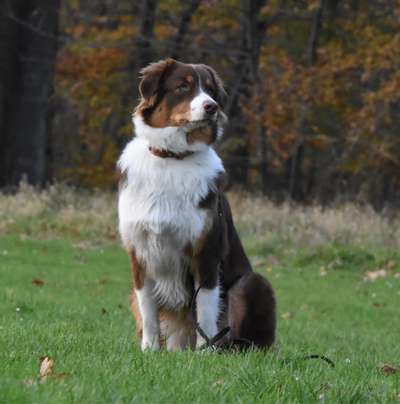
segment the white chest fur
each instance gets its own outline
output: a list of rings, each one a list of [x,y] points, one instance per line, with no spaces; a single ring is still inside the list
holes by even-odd
[[[202,232],[205,225],[207,213],[198,207],[200,200],[206,196],[213,181],[220,172],[224,171],[221,161],[213,149],[207,148],[181,160],[168,158],[164,159],[152,155],[148,150],[149,142],[145,139],[135,138],[126,147],[118,163],[120,170],[127,174],[127,185],[120,191],[118,209],[120,234],[125,247],[134,249],[139,261],[143,262],[146,269],[146,276],[154,281],[154,293],[159,303],[167,307],[176,309],[188,303],[189,296],[185,282],[188,263],[183,253],[185,246],[189,243],[194,244]]]

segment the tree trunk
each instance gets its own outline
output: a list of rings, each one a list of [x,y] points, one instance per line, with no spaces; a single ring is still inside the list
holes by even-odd
[[[173,58],[179,58],[181,55],[184,41],[185,37],[189,30],[191,21],[193,16],[200,4],[202,0],[192,0],[188,2],[184,0],[182,3],[183,8],[178,28],[173,47],[171,54]]]
[[[268,0],[241,0],[242,17],[241,24],[242,35],[239,55],[233,71],[237,72],[235,79],[228,87],[230,89],[228,101],[225,110],[231,121],[227,131],[227,139],[229,136],[230,128],[234,128],[235,132],[245,130],[243,122],[243,117],[240,112],[240,103],[241,97],[251,97],[253,93],[254,88],[259,81],[259,60],[261,47],[269,21],[261,20],[260,15],[262,8],[268,4]],[[244,163],[238,164],[227,165],[229,170],[238,182],[247,183],[247,177],[250,166],[248,163],[250,145],[247,144],[234,150],[235,156]],[[262,175],[267,175],[266,158],[266,146],[263,142],[260,137],[264,135],[264,129],[261,122],[258,122],[255,136],[257,137],[257,156],[260,164],[259,171]],[[261,179],[262,184],[267,183],[266,178]]]
[[[140,23],[139,34],[136,45],[137,49],[138,59],[136,65],[141,68],[154,61],[156,55],[154,51],[152,42],[154,37],[154,28],[156,17],[156,11],[158,6],[159,0],[147,0],[143,2],[142,6]]]
[[[132,51],[129,57],[128,69],[129,75],[133,78],[132,85],[127,88],[128,92],[123,97],[123,104],[130,104],[134,100],[135,105],[139,96],[138,87],[139,73],[142,68],[152,62],[157,61],[157,53],[154,49],[154,28],[156,20],[156,13],[159,1],[160,0],[145,0],[141,2],[141,6],[139,14],[139,31],[134,43],[132,45]]]
[[[12,106],[15,101],[15,89],[17,81],[17,54],[18,26],[14,21],[6,16],[10,13],[19,15],[22,1],[14,1],[7,6],[3,4],[0,7],[0,188],[9,184],[12,158],[11,154],[13,137],[11,132],[8,130],[9,118]]]
[[[14,25],[13,29],[17,31],[17,41],[13,41],[13,36],[9,37],[8,45],[16,55],[16,59],[10,85],[14,94],[13,98],[7,100],[7,106],[8,114],[3,121],[2,128],[6,144],[1,153],[7,153],[9,158],[3,180],[1,185],[17,184],[24,175],[30,183],[36,185],[44,185],[47,179],[47,160],[49,99],[53,88],[54,67],[57,48],[57,37],[59,0],[24,0],[19,8],[6,9],[4,18]]]
[[[307,119],[311,106],[306,104],[302,108],[299,126],[300,137],[292,157],[291,157],[288,165],[290,170],[289,179],[289,193],[290,199],[298,201],[303,201],[305,197],[303,178],[303,162],[305,151],[305,135]],[[315,66],[317,56],[316,53],[318,46],[322,24],[323,11],[326,9],[326,0],[320,0],[320,4],[314,14],[308,43],[306,59],[309,67]]]

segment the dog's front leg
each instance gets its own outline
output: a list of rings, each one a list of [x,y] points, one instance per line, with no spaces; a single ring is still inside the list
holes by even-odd
[[[204,332],[208,338],[212,338],[217,334],[218,330],[217,324],[218,320],[219,312],[219,285],[209,288],[201,287],[198,293],[196,301],[197,315],[197,321],[200,327]],[[196,345],[198,349],[201,346],[206,342],[204,338],[197,332],[197,336]],[[196,288],[200,286],[197,282]]]
[[[134,292],[136,296],[137,304],[139,310],[140,318],[136,318],[136,327],[141,326],[141,331],[138,335],[142,334],[141,345],[142,350],[149,349],[154,350],[158,350],[160,346],[160,340],[159,342],[160,332],[159,317],[158,308],[153,293],[154,282],[146,276],[145,268],[140,262],[137,257],[133,248],[129,253],[134,284]]]
[[[153,295],[153,281],[146,278],[144,281],[143,286],[139,289],[135,289],[135,291],[142,320],[142,325],[143,329],[142,334],[141,348],[143,351],[147,349],[152,350],[158,350],[160,347],[160,330],[158,308]]]
[[[218,219],[210,215],[211,220],[205,227],[205,231],[202,237],[200,237],[194,248],[192,259],[192,272],[194,277],[196,290],[199,288],[196,300],[196,306],[197,322],[201,329],[209,339],[213,338],[218,332],[218,325],[220,302],[219,273],[219,267],[222,257],[221,234],[222,228]],[[197,331],[196,346],[198,348],[206,342],[205,338]]]

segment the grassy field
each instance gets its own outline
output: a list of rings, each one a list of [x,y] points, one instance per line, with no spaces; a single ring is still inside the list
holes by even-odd
[[[316,207],[296,208],[285,205],[278,207],[261,198],[249,198],[235,194],[230,195],[237,221],[249,255],[256,269],[270,279],[276,291],[279,315],[277,343],[272,351],[241,354],[221,354],[190,352],[172,354],[164,352],[142,354],[134,338],[134,325],[128,302],[131,279],[127,259],[119,246],[115,231],[114,195],[76,193],[70,189],[56,187],[41,193],[25,186],[15,196],[0,196],[0,403],[197,403],[228,402],[309,403],[316,402],[343,403],[400,401],[400,372],[391,373],[380,368],[381,363],[400,367],[400,253],[399,220],[394,217],[382,217],[366,208],[348,205],[322,210]],[[54,361],[53,374],[44,381],[39,378],[40,357],[49,356]],[[322,360],[302,360],[308,354],[326,355],[336,363],[334,369]]]

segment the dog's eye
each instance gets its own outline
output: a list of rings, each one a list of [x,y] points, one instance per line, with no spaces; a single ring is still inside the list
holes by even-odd
[[[206,92],[212,97],[214,98],[216,96],[216,92],[215,89],[209,86],[206,87]]]
[[[187,83],[183,83],[177,87],[175,91],[179,93],[183,93],[189,91],[190,89],[190,85]]]

